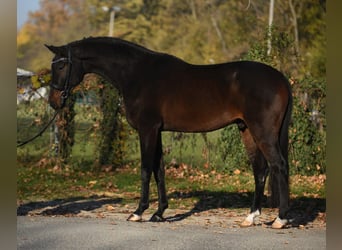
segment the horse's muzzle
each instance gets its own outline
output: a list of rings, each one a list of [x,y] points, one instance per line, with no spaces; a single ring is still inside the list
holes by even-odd
[[[62,91],[57,90],[53,89],[51,89],[49,95],[49,103],[52,108],[56,110],[61,109],[62,107]]]

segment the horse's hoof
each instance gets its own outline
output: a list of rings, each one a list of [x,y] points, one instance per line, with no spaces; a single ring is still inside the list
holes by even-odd
[[[249,227],[255,224],[253,223],[255,222],[246,219],[240,224],[240,227]]]
[[[284,228],[288,221],[287,219],[280,219],[278,216],[272,224],[272,228],[275,229],[280,229]]]
[[[161,216],[155,214],[150,218],[150,222],[164,222],[167,220]]]
[[[137,222],[141,222],[142,220],[142,216],[138,215],[137,215],[133,213],[133,214],[130,215],[127,219],[127,221]]]
[[[255,225],[255,221],[258,216],[260,215],[260,211],[258,210],[255,211],[250,213],[240,225],[240,227],[249,227],[253,225]]]

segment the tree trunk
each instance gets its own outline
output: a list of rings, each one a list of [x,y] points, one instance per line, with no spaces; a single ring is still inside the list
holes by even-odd
[[[298,30],[297,19],[297,15],[295,9],[293,5],[292,0],[289,0],[289,6],[291,11],[292,17],[292,23],[294,31],[294,36],[295,50],[297,57],[299,54],[299,45]]]
[[[62,163],[66,164],[70,158],[72,150],[72,147],[74,143],[75,129],[75,123],[74,119],[75,115],[75,111],[74,108],[76,100],[76,96],[74,94],[70,94],[69,98],[66,100],[66,104],[61,113],[57,116],[56,125],[58,129],[56,141],[57,141],[56,149],[57,155],[62,161]]]

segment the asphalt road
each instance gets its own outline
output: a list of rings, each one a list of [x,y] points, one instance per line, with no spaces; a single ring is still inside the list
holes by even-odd
[[[291,227],[286,229],[274,230],[262,224],[248,228],[239,228],[234,221],[219,221],[219,217],[213,215],[209,216],[192,216],[180,221],[159,223],[141,222],[126,222],[127,214],[115,213],[110,216],[94,217],[80,216],[76,217],[56,216],[17,216],[17,249],[24,249],[117,249],[137,249],[141,250],[164,249],[194,249],[198,250],[205,249],[308,249],[326,249],[326,227]],[[226,226],[229,224],[234,226]]]

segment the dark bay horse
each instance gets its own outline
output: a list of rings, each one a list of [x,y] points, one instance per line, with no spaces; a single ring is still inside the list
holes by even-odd
[[[54,109],[61,109],[71,90],[81,82],[85,73],[95,73],[104,77],[118,89],[123,98],[128,122],[139,134],[141,153],[141,195],[138,209],[127,219],[131,221],[141,221],[143,212],[149,207],[149,184],[153,172],[158,190],[158,209],[151,217],[150,221],[164,221],[163,212],[168,207],[162,151],[161,131],[202,132],[215,130],[231,124],[237,124],[254,172],[255,186],[255,194],[250,213],[240,226],[251,226],[261,211],[261,204],[266,178],[270,171],[272,189],[275,193],[279,202],[279,213],[272,226],[274,228],[282,228],[288,221],[289,196],[288,131],[292,106],[292,95],[288,80],[276,69],[261,63],[249,61],[241,61],[210,65],[194,65],[187,63],[176,57],[163,53],[154,52],[138,45],[117,38],[97,37],[75,41],[63,46],[47,46],[55,55],[52,61],[52,78],[49,102]]]

